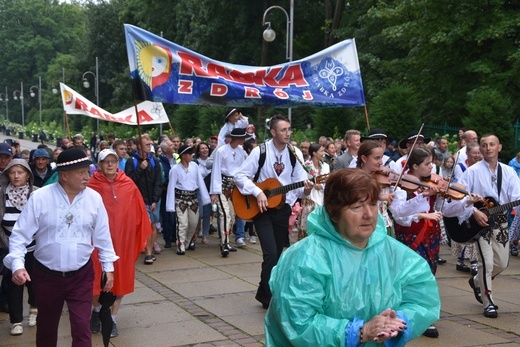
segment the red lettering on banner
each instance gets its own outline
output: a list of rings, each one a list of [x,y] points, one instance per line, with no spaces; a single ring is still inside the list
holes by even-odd
[[[101,118],[105,118],[99,110],[93,107],[92,108],[89,112],[87,109],[88,112],[97,117]]]
[[[301,64],[297,63],[290,65],[285,68],[284,73],[280,77],[280,73],[285,67],[277,66],[266,69],[265,68],[250,72],[243,72],[238,70],[227,68],[224,66],[211,62],[204,66],[203,60],[187,52],[179,52],[177,53],[181,60],[180,64],[179,73],[181,75],[197,76],[203,78],[221,78],[225,80],[243,84],[252,84],[258,86],[266,86],[284,88],[292,86],[300,87],[304,87],[309,85],[304,78],[304,74],[301,68]]]
[[[313,97],[310,91],[308,90],[304,90],[303,93],[302,98],[306,100],[313,100]]]
[[[200,77],[208,77],[207,72],[203,68],[201,59],[186,52],[178,52],[178,54],[181,59],[180,69],[179,70],[179,74],[184,75],[196,75]]]
[[[153,120],[153,118],[144,110],[140,110],[138,113],[139,121],[142,122],[148,122]]]
[[[82,100],[81,99],[76,97],[76,102],[74,106],[76,109],[85,110],[83,111],[88,111],[88,107],[86,103]]]
[[[178,93],[181,94],[192,94],[193,81],[187,80],[179,80],[178,83]]]
[[[256,88],[249,87],[245,87],[245,92],[244,97],[247,98],[261,98],[260,93],[260,91]]]
[[[211,88],[210,95],[213,96],[223,96],[227,94],[228,88],[227,86],[223,84],[213,83],[211,84]]]

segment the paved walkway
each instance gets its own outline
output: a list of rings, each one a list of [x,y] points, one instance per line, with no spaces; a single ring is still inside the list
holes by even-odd
[[[141,255],[136,267],[136,291],[124,298],[118,317],[120,336],[111,340],[112,346],[151,346],[155,347],[176,346],[264,346],[263,323],[264,309],[253,299],[260,272],[261,254],[260,245],[248,245],[247,249],[238,251],[225,258],[220,257],[217,237],[210,236],[211,243],[207,245],[197,244],[196,251],[188,251],[184,257],[176,255],[174,249],[164,249],[152,266],[145,266]],[[482,314],[482,307],[475,300],[467,282],[470,275],[455,271],[455,258],[451,256],[447,246],[442,246],[442,255],[449,263],[438,268],[438,279],[442,301],[441,319],[436,325],[441,333],[438,339],[419,338],[408,345],[416,347],[421,346],[520,346],[520,258],[512,257],[510,266],[495,283],[495,298],[499,307],[499,319],[487,319]],[[34,346],[36,328],[27,328],[24,321],[24,335],[17,337],[9,336],[10,322],[7,314],[0,312],[0,337],[2,346]],[[59,346],[70,346],[71,340],[67,313],[65,308],[59,331]],[[94,346],[102,346],[101,334],[94,334]]]

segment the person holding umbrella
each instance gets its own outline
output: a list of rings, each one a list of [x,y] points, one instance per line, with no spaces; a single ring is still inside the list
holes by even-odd
[[[134,292],[135,265],[140,253],[152,231],[144,201],[138,188],[124,172],[118,169],[118,156],[113,149],[103,149],[98,156],[98,169],[90,180],[88,186],[99,193],[108,212],[110,232],[116,253],[120,255],[120,259],[115,264],[114,285],[112,289],[117,298],[110,312],[114,323],[108,336],[115,337],[119,335],[116,323],[116,318],[123,296]],[[100,331],[101,322],[100,318],[101,304],[98,299],[102,290],[99,285],[102,275],[102,269],[98,260],[98,252],[94,251],[92,255],[94,262],[95,279],[93,289],[93,309],[90,322],[91,332],[96,333]]]
[[[38,302],[36,346],[57,346],[58,327],[65,301],[69,311],[73,347],[92,346],[92,339],[89,324],[94,274],[91,254],[94,248],[98,249],[100,262],[107,275],[107,281],[103,289],[110,292],[114,281],[114,263],[119,257],[115,254],[109,230],[108,216],[101,197],[98,193],[88,187],[90,160],[81,149],[73,148],[63,152],[58,156],[57,165],[59,180],[34,192],[14,225],[10,239],[10,253],[4,258],[4,263],[13,273],[12,280],[17,286],[32,280],[36,297],[42,298]],[[34,254],[35,261],[31,276],[24,267],[26,248],[34,239],[36,243]]]

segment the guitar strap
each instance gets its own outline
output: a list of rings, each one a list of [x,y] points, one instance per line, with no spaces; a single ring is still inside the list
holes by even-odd
[[[500,195],[501,191],[502,177],[502,169],[500,163],[497,163],[498,167],[497,178],[497,186],[498,200],[499,205],[500,203]]]
[[[294,148],[291,144],[287,144],[287,148],[288,147],[290,151],[293,155],[298,161],[304,169],[306,172],[310,174],[310,172],[309,170],[304,164],[299,157],[295,152]]]

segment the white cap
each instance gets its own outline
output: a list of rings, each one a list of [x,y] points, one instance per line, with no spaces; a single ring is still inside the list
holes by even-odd
[[[117,158],[115,159],[119,159],[119,158],[116,152],[112,149],[105,149],[100,152],[99,153],[98,158],[98,162],[103,161],[106,157],[110,155],[113,155]]]

